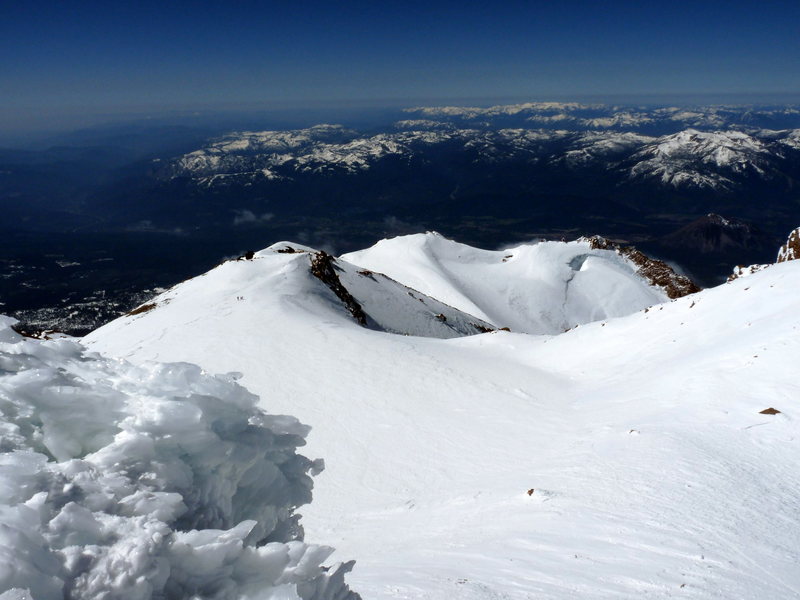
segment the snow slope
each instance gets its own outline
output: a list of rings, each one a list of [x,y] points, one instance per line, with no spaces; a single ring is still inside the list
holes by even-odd
[[[333,549],[303,543],[294,508],[310,501],[312,482],[307,472],[320,470],[323,465],[295,453],[309,429],[291,417],[268,415],[256,408],[257,398],[233,382],[232,377],[213,377],[188,364],[148,364],[139,367],[90,355],[77,343],[65,339],[46,341],[25,339],[10,328],[14,320],[0,316],[0,529],[0,598],[29,596],[37,600],[72,598],[141,599],[158,598],[356,598],[341,581],[351,564],[339,565],[329,570],[321,565]]]
[[[262,304],[298,307],[311,318],[330,321],[344,317],[371,329],[405,335],[445,338],[476,334],[495,329],[490,324],[398,283],[387,276],[361,268],[299,244],[279,242],[247,259],[242,257],[224,263],[205,275],[189,280],[163,293],[108,326],[125,327],[130,323],[137,323],[145,314],[167,312],[172,316],[186,308],[189,312],[199,302],[217,307],[221,319],[244,308],[259,310]],[[176,323],[190,324],[178,316]]]
[[[434,232],[384,239],[371,248],[343,255],[341,259],[365,268],[385,273],[404,284],[500,327],[509,327],[512,331],[555,334],[582,323],[628,314],[668,299],[667,295],[637,275],[635,266],[612,250],[593,249],[588,241],[569,242],[541,242],[498,251],[481,250],[452,241]]]
[[[336,546],[339,557],[358,560],[348,580],[365,598],[395,598],[796,598],[800,592],[800,488],[796,366],[800,358],[800,261],[790,261],[722,286],[615,319],[587,324],[555,337],[499,332],[447,340],[393,335],[365,328],[324,295],[298,294],[297,281],[277,268],[262,285],[253,282],[243,301],[228,301],[253,273],[243,263],[216,270],[176,289],[172,301],[150,311],[109,324],[84,338],[90,348],[138,362],[151,358],[194,361],[212,372],[241,371],[244,385],[269,397],[269,410],[291,413],[313,426],[307,452],[326,457],[326,471],[316,479],[314,504],[303,510],[308,537]],[[503,258],[486,253],[472,261],[482,280]],[[394,256],[397,263],[413,260],[411,254]],[[438,279],[444,290],[455,289],[451,281]],[[759,414],[773,406],[780,414]]]

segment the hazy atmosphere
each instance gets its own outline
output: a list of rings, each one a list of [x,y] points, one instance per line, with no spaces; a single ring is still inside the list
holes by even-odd
[[[0,28],[0,47],[6,59],[0,65],[0,128],[6,133],[89,125],[117,117],[182,116],[185,111],[366,107],[442,103],[505,103],[524,100],[586,100],[618,102],[796,102],[800,93],[800,40],[796,30],[800,9],[796,2],[565,2],[509,2],[498,5],[464,2],[321,2],[147,3],[67,2],[12,3],[5,7]]]

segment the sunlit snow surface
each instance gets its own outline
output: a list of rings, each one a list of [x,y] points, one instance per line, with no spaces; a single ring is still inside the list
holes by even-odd
[[[732,283],[616,318],[589,323],[555,336],[497,332],[445,340],[392,334],[360,327],[326,289],[304,275],[298,257],[262,253],[252,261],[233,262],[165,293],[156,309],[110,323],[85,339],[92,349],[138,362],[148,359],[193,361],[212,372],[242,371],[242,384],[264,397],[268,410],[292,414],[313,426],[307,452],[326,459],[327,470],[315,480],[314,503],[302,510],[308,538],[333,545],[340,560],[357,559],[347,582],[366,598],[450,599],[605,598],[797,598],[800,593],[800,445],[796,420],[800,355],[800,261],[781,263]],[[509,295],[499,295],[482,309],[485,314],[508,309]],[[492,297],[472,294],[479,281],[458,290],[476,306]],[[571,267],[560,262],[538,268],[559,275]],[[542,260],[564,261],[558,252]],[[542,294],[545,303],[564,296]],[[772,406],[779,414],[759,414]]]
[[[667,300],[666,292],[650,285],[636,273],[636,266],[612,250],[592,249],[588,242],[546,242],[522,245],[505,250],[489,251],[468,246],[430,232],[383,240],[368,249],[343,255],[344,261],[383,273],[404,284],[500,327],[509,327],[515,332],[555,334],[584,323],[628,314]]]
[[[88,354],[80,344],[65,339],[49,341],[24,339],[9,328],[13,320],[0,316],[0,555],[0,593],[17,589],[1,598],[24,598],[23,589],[37,600],[69,598],[327,598],[349,597],[342,580],[349,564],[326,570],[320,566],[332,549],[303,543],[294,508],[310,501],[312,482],[308,473],[323,466],[295,453],[309,430],[292,417],[268,415],[256,407],[258,398],[236,384],[230,376],[212,377],[190,364],[148,364],[137,366]]]

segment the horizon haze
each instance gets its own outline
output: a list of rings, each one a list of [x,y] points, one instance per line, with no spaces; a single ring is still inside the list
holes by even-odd
[[[491,105],[530,100],[588,100],[644,104],[752,104],[800,102],[800,43],[793,24],[800,20],[800,4],[785,2],[672,3],[661,7],[630,2],[545,4],[512,2],[495,9],[472,3],[349,3],[342,7],[316,1],[297,6],[244,2],[232,7],[208,3],[138,4],[134,6],[88,2],[75,6],[47,2],[6,8],[0,37],[5,56],[15,57],[0,66],[0,138],[75,128],[128,119],[175,117],[176,113],[369,110],[429,104]]]

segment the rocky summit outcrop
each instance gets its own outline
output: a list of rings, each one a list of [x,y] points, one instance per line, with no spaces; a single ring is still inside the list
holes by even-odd
[[[797,259],[800,258],[800,227],[798,227],[789,234],[787,241],[779,250],[776,262],[779,263]]]

